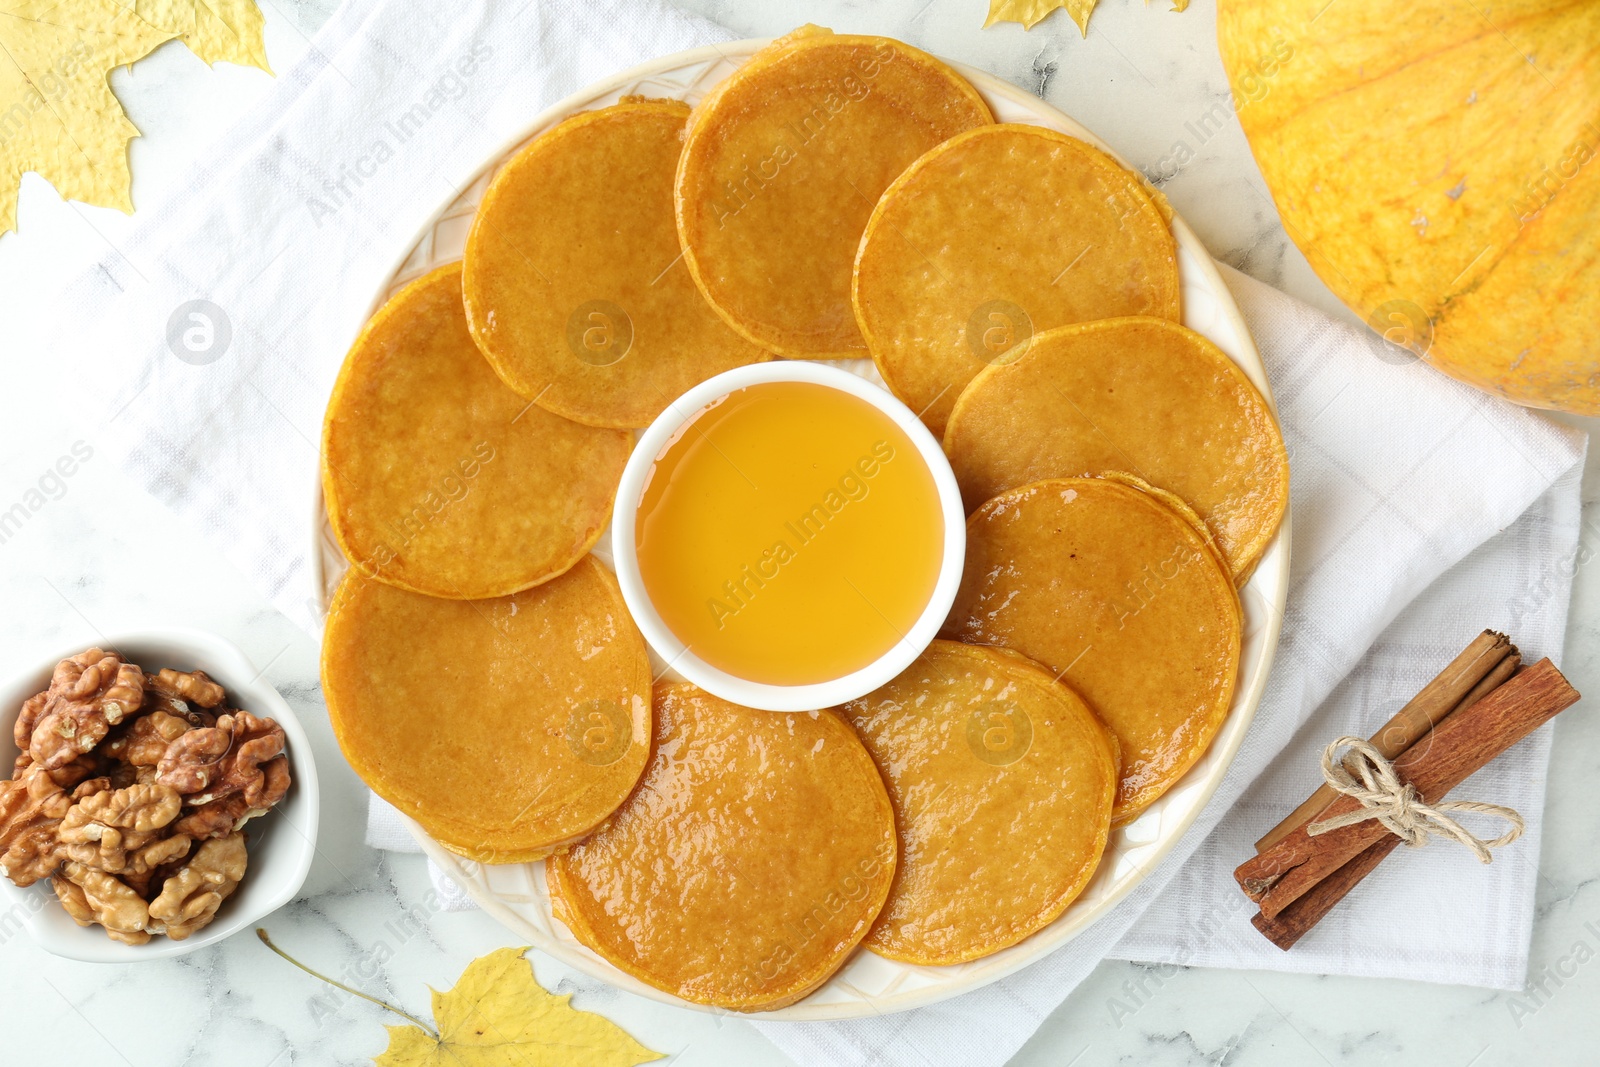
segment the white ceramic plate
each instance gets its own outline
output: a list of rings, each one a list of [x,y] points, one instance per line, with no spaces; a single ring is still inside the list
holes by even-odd
[[[173,940],[160,935],[137,947],[113,941],[99,926],[79,927],[60,905],[47,879],[22,889],[0,876],[0,900],[9,901],[0,929],[8,933],[14,916],[22,919],[39,945],[55,955],[88,962],[125,963],[178,956],[204,948],[254,924],[292,899],[304,884],[315,852],[319,805],[319,789],[310,743],[295,715],[277,691],[237,647],[220,637],[198,630],[173,628],[113,635],[101,643],[152,673],[164,667],[204,671],[227,690],[228,704],[277,721],[284,728],[293,782],[282,803],[247,824],[249,864],[237,891],[222,905],[214,921],[187,939]],[[5,776],[18,753],[11,727],[24,700],[47,688],[58,660],[84,650],[77,645],[10,679],[0,690],[0,758]]]
[[[1278,640],[1288,583],[1288,515],[1241,593],[1244,617],[1241,675],[1231,711],[1211,748],[1180,782],[1133,823],[1112,834],[1106,857],[1086,891],[1052,924],[1020,944],[974,962],[944,967],[908,965],[861,950],[817,992],[796,1004],[764,1015],[768,1019],[833,1020],[875,1016],[931,1004],[986,985],[1031,963],[1086,930],[1146,877],[1184,834],[1217,787],[1237,751],[1259,703]],[[578,111],[607,106],[630,94],[676,98],[693,103],[767,41],[752,40],[693,50],[660,58],[584,89],[535,117],[522,135],[488,159],[473,183],[428,223],[371,305],[373,311],[399,287],[437,266],[461,258],[474,211],[499,165],[527,140]],[[542,863],[499,866],[477,865],[447,852],[413,823],[411,830],[430,858],[466,889],[483,908],[532,945],[583,972],[639,995],[703,1011],[717,1011],[682,1001],[620,971],[582,945],[551,914]],[[1178,248],[1184,324],[1209,338],[1234,360],[1271,402],[1266,372],[1238,309],[1203,244],[1180,217],[1172,225]],[[1099,138],[1032,95],[979,70],[952,63],[985,97],[998,121],[1035,124],[1059,130],[1111,151]],[[346,563],[327,525],[319,489],[315,523],[316,599],[324,611]],[[870,359],[838,364],[882,385]],[[608,536],[602,535],[597,555],[607,558]]]

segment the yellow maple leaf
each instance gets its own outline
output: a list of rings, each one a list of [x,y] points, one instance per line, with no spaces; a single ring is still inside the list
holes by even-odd
[[[15,228],[17,196],[22,175],[31,169],[50,181],[64,198],[132,212],[127,144],[138,132],[109,88],[108,75],[114,69],[137,61],[165,42],[179,36],[205,62],[227,61],[267,68],[262,35],[262,17],[253,0],[135,0],[135,7],[118,0],[0,0],[0,235]]]
[[[569,995],[552,995],[538,983],[524,955],[526,948],[503,948],[471,962],[451,991],[431,993],[437,1035],[417,1026],[389,1026],[389,1047],[374,1060],[377,1067],[572,1067],[630,1067],[662,1058],[662,1054],[647,1049],[604,1016],[571,1008]]]
[[[174,35],[151,25],[114,0],[73,0],[70,6],[50,0],[0,0],[0,234],[14,228],[18,187],[23,172],[37,170],[65,197],[131,212],[126,143],[138,133],[111,92],[107,79],[109,70],[141,58]]]
[[[255,0],[135,0],[134,7],[137,14],[152,25],[172,31],[199,58],[208,65],[223,62],[256,67],[270,73],[263,40],[264,17]]]
[[[1089,20],[1099,0],[991,0],[990,12],[984,24],[985,28],[1002,21],[1019,22],[1028,30],[1056,9],[1065,9],[1079,28],[1082,35],[1086,37]],[[1185,11],[1190,0],[1173,0],[1173,11]]]

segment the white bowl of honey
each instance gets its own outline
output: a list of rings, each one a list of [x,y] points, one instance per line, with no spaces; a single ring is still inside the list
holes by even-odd
[[[835,367],[808,361],[775,361],[741,367],[711,378],[680,396],[640,436],[621,479],[612,521],[613,561],[624,598],[647,642],[673,671],[717,696],[750,707],[775,711],[809,710],[843,703],[876,689],[909,665],[938,633],[958,589],[965,552],[965,519],[959,489],[940,445],[912,411],[877,384]]]

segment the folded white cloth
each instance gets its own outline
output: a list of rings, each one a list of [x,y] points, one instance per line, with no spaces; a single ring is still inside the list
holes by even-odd
[[[1444,846],[1396,859],[1289,956],[1262,946],[1225,874],[1256,836],[1313,784],[1316,748],[1333,735],[1373,724],[1486,624],[1510,627],[1528,652],[1559,656],[1576,536],[1580,437],[1533,414],[1483,397],[1420,366],[1379,357],[1368,339],[1241,275],[1228,275],[1271,372],[1293,457],[1293,584],[1276,667],[1256,722],[1217,796],[1171,857],[1106,919],[1045,961],[983,991],[901,1017],[844,1024],[759,1024],[771,1039],[802,1062],[1000,1064],[1101,958],[1112,952],[1147,959],[1395,975],[1515,986],[1525,964],[1548,732],[1464,786],[1463,794],[1520,806],[1529,832],[1486,869]],[[653,0],[503,4],[469,0],[437,9],[388,0],[349,0],[316,38],[311,50],[160,204],[143,206],[136,234],[53,307],[28,311],[66,331],[59,344],[82,362],[86,387],[107,386],[107,446],[134,479],[215,539],[281,610],[314,630],[309,544],[316,443],[328,389],[371,296],[433,209],[537,111],[586,83],[653,56],[728,37],[724,30]],[[1448,925],[1421,915],[1416,863],[1470,906],[1452,910]],[[1407,919],[1404,945],[1389,925],[1358,921],[1368,897]],[[383,837],[382,805],[373,804],[374,843],[398,847],[404,838]]]

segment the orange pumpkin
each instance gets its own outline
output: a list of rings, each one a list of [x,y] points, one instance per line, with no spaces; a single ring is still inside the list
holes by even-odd
[[[1219,44],[1246,135],[1289,233],[1326,285],[1381,333],[1463,381],[1522,404],[1600,416],[1600,159],[1600,4],[1587,0],[1501,0],[1493,5],[1455,0],[1219,0]]]

